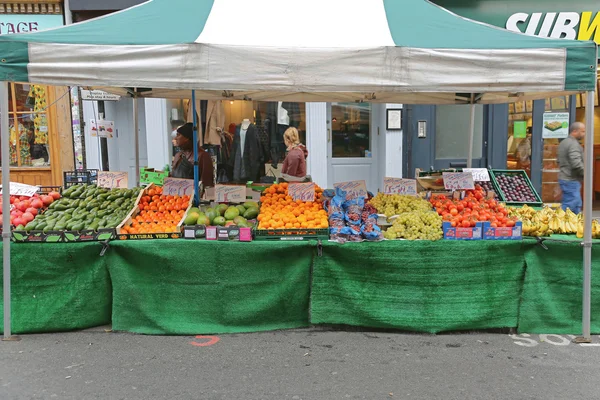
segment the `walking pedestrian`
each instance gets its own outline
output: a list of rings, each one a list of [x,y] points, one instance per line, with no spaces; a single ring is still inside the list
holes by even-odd
[[[585,125],[580,122],[576,122],[570,126],[569,132],[569,136],[560,143],[558,150],[559,178],[559,182],[562,192],[562,198],[561,205],[564,211],[568,208],[573,212],[577,214],[581,211],[582,206],[581,189],[581,184],[584,174],[584,162],[583,149],[579,141],[585,137]]]

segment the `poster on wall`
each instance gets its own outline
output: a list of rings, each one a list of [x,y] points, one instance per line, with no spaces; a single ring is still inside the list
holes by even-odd
[[[568,137],[569,123],[569,113],[558,113],[546,112],[543,116],[543,128],[542,135],[544,139],[562,139]]]
[[[91,136],[94,137],[108,138],[112,138],[115,131],[114,121],[100,120],[90,119],[90,128]]]

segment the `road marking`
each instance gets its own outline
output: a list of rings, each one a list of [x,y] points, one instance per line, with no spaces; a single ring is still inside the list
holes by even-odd
[[[513,339],[513,343],[519,346],[526,347],[535,347],[539,345],[549,344],[555,346],[567,346],[573,344],[583,347],[600,347],[600,343],[574,343],[571,341],[577,337],[573,335],[542,334],[533,336],[529,334],[508,334],[509,338]],[[600,336],[592,336],[593,340],[600,338]]]
[[[198,342],[194,341],[190,342],[191,345],[198,347],[206,347],[211,346],[219,342],[220,338],[216,336],[207,336],[200,335],[196,336],[196,339],[202,340],[202,342]]]

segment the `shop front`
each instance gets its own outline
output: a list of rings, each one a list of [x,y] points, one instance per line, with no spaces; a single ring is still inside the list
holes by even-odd
[[[481,165],[497,168],[525,170],[544,201],[550,203],[560,202],[561,194],[558,182],[557,148],[560,140],[566,137],[568,129],[553,131],[543,128],[548,123],[557,122],[569,124],[578,121],[585,122],[585,95],[572,96],[561,96],[538,101],[518,102],[507,105],[484,106],[477,114],[476,125],[474,149],[474,167],[479,152],[482,151]],[[501,2],[486,0],[471,1],[459,0],[436,0],[435,3],[464,17],[498,26],[513,31],[535,36],[579,40],[593,40],[600,44],[600,7],[597,1],[579,0],[573,2],[534,0]],[[405,139],[418,143],[409,157],[415,161],[404,169],[410,174],[410,168],[446,168],[466,163],[466,150],[462,150],[466,144],[468,121],[468,109],[459,111],[450,116],[444,113],[444,107],[425,107],[410,107],[415,109],[416,117],[436,124],[430,131],[434,136],[433,141],[419,137],[414,120]],[[443,132],[464,132],[462,139],[456,141],[458,147],[446,146]],[[599,98],[595,98],[595,121],[600,121]],[[596,174],[594,188],[596,195],[600,194],[600,174]],[[595,145],[596,168],[600,167],[600,145]],[[594,134],[596,143],[600,143],[600,126],[596,123]],[[452,141],[456,140],[457,135],[452,135]],[[444,128],[438,128],[440,121]]]
[[[69,87],[38,85],[27,83],[9,83],[9,113],[11,177],[13,181],[32,185],[49,186],[61,186],[63,181],[62,171],[73,169],[73,141],[71,131],[71,119]],[[31,2],[0,2],[0,35],[34,32],[63,25],[62,1]]]

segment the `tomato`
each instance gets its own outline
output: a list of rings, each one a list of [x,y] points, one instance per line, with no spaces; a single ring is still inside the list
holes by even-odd
[[[496,228],[498,227],[498,224],[496,222],[492,222],[490,225],[491,227]]]
[[[457,226],[457,222],[455,221],[451,221],[451,225],[452,227],[456,227]]]
[[[506,224],[507,227],[514,227],[515,225],[515,221],[513,220],[508,220]]]
[[[450,214],[454,216],[458,215],[458,211],[457,208],[453,208],[450,210]]]
[[[450,214],[445,214],[443,218],[446,221],[451,221],[453,218],[454,217]]]
[[[459,203],[457,206],[457,210],[460,212],[464,210],[465,208],[464,204],[463,203]]]
[[[466,228],[470,227],[471,225],[469,221],[465,220],[462,222],[462,226]]]

